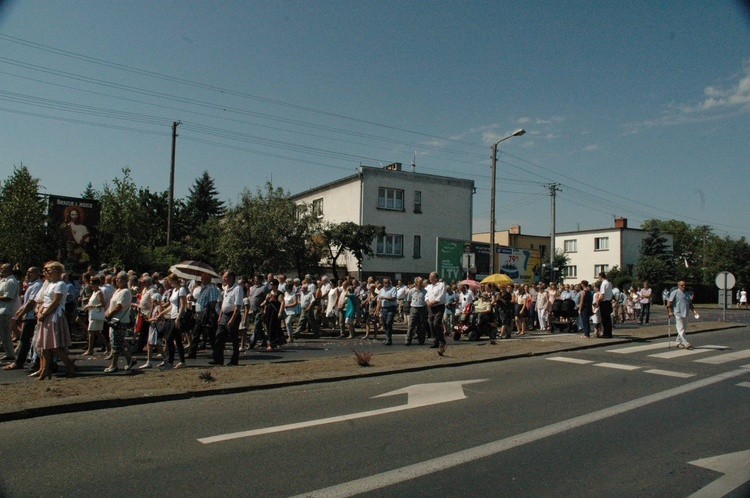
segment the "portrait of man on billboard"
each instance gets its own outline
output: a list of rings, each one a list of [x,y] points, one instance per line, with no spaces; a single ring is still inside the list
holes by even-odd
[[[59,236],[58,259],[75,268],[96,261],[96,238],[100,213],[100,204],[95,200],[50,196],[50,203],[49,210],[52,226],[57,228]]]

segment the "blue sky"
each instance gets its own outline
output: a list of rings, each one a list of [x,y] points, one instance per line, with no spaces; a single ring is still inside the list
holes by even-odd
[[[498,165],[497,228],[520,224],[525,234],[547,235],[550,229],[550,196],[545,184],[561,183],[557,198],[557,231],[611,227],[615,216],[627,217],[632,228],[649,218],[680,219],[692,225],[710,225],[719,236],[750,237],[750,23],[742,3],[730,1],[530,2],[484,1],[169,1],[4,1],[0,14],[0,178],[6,179],[21,162],[40,178],[47,193],[78,196],[90,181],[97,189],[129,167],[137,184],[161,191],[168,188],[172,121],[182,121],[178,129],[176,195],[182,198],[203,170],[209,170],[223,199],[233,202],[245,187],[253,191],[267,181],[294,193],[355,173],[357,166],[416,162],[417,171],[476,180],[474,231],[489,230],[490,144],[522,126],[528,133],[501,143]]]

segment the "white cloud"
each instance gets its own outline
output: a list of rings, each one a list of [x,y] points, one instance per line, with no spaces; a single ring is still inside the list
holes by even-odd
[[[596,144],[593,144],[585,146],[583,150],[586,151],[594,151],[599,150],[599,146]]]
[[[652,127],[711,121],[750,111],[750,59],[743,63],[742,72],[729,80],[729,84],[720,83],[715,85],[710,85],[704,88],[702,98],[692,103],[674,103],[667,105],[661,116],[638,123],[631,123],[626,125],[630,134]]]
[[[517,121],[518,124],[526,124],[531,122],[532,121],[531,118],[527,117],[521,117],[523,118],[519,118]]]

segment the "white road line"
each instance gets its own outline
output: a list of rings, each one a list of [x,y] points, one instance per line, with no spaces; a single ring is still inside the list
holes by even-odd
[[[598,363],[593,366],[615,369],[626,370],[636,370],[641,368],[641,367],[629,365],[619,364],[602,362],[604,363]]]
[[[668,359],[698,354],[702,354],[716,351],[717,350],[729,349],[724,346],[707,345],[705,346],[695,347],[691,349],[674,349],[668,352],[650,355],[650,357]]]
[[[415,464],[298,495],[308,497],[347,497],[375,490],[424,476],[486,457],[548,437],[630,411],[748,373],[748,369],[739,369],[677,387],[563,421],[479,446]]]
[[[650,369],[643,372],[659,375],[672,377],[683,378],[689,378],[695,376],[695,374],[684,373],[655,369]]]
[[[747,350],[737,351],[708,358],[704,358],[696,360],[696,362],[719,365],[725,363],[743,359],[750,358],[750,349]]]
[[[590,360],[586,360],[573,358],[561,357],[550,357],[545,359],[548,359],[546,360],[565,362],[569,363],[582,364],[587,364],[594,363],[594,361]]]
[[[740,382],[742,383],[738,383],[737,386],[743,387],[747,387],[750,388],[750,382]]]
[[[633,346],[610,350],[607,350],[608,353],[628,354],[646,351],[660,349],[668,350],[669,346],[669,342],[663,342],[661,343],[652,343],[644,345],[637,346]]]

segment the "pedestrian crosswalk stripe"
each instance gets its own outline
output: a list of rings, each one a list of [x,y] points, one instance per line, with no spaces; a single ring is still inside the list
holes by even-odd
[[[669,345],[669,342],[662,342],[658,343],[651,343],[644,345],[637,346],[633,346],[611,350],[607,350],[608,353],[612,353],[627,354],[658,349],[668,349]]]
[[[674,377],[683,378],[689,378],[695,376],[695,374],[684,373],[655,369],[651,369],[649,370],[645,370],[644,372],[658,375]]]
[[[608,363],[604,362],[606,363],[598,363],[593,366],[608,368],[624,370],[636,370],[642,368],[637,366],[619,364],[613,363]]]
[[[695,360],[697,362],[717,365],[727,363],[733,361],[750,358],[750,349],[747,350],[737,351],[707,358]]]
[[[667,352],[650,355],[648,356],[652,357],[657,358],[667,359],[698,354],[702,354],[718,350],[729,349],[724,346],[707,345],[707,346],[696,347],[692,349],[674,349]]]
[[[573,358],[561,357],[549,357],[548,360],[564,362],[579,364],[587,364],[594,363],[593,361],[589,360],[577,359]]]

